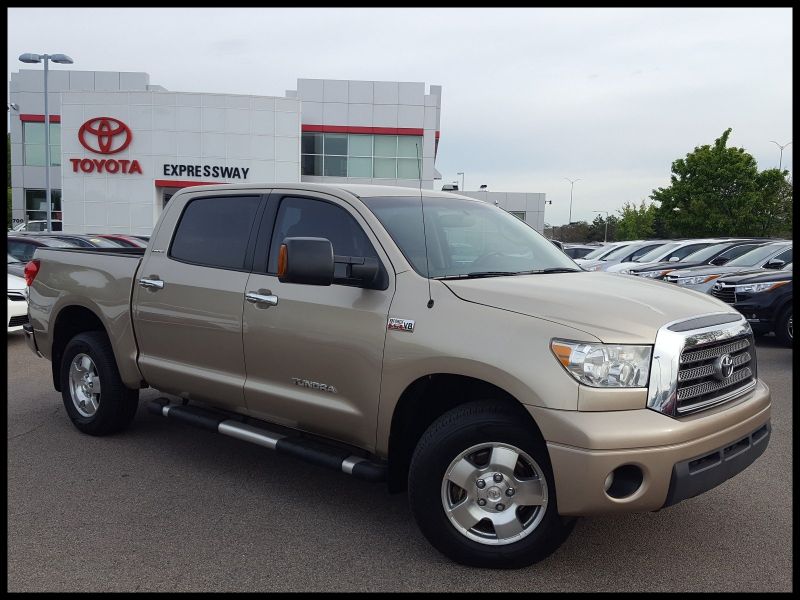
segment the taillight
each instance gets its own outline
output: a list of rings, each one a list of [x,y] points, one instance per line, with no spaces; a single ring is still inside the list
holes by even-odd
[[[26,285],[30,287],[38,273],[40,266],[40,259],[34,259],[29,261],[26,265],[24,269],[24,278],[26,282]]]

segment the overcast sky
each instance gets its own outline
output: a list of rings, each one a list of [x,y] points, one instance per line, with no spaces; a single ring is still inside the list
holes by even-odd
[[[730,142],[752,153],[761,168],[777,167],[779,149],[769,141],[790,142],[792,101],[791,10],[786,8],[744,9],[365,9],[152,9],[44,9],[9,9],[8,74],[24,66],[16,60],[22,52],[66,53],[74,59],[76,70],[148,71],[151,82],[171,90],[284,96],[286,89],[296,89],[296,78],[317,78],[413,81],[442,85],[441,138],[436,166],[444,177],[435,187],[457,180],[456,172],[466,172],[466,190],[487,184],[490,190],[544,192],[554,204],[546,206],[546,222],[560,224],[568,221],[570,184],[563,178],[581,178],[574,186],[573,220],[594,218],[593,210],[616,210],[625,202],[646,199],[654,188],[668,184],[670,163],[699,145],[710,143],[728,127],[734,128]],[[793,145],[784,150],[783,165],[791,170]]]

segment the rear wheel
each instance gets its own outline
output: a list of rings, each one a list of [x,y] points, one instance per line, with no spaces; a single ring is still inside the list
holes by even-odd
[[[104,333],[93,331],[79,334],[72,338],[66,347],[62,359],[60,376],[63,401],[67,412],[74,425],[82,432],[92,435],[100,436],[110,434],[127,428],[133,419],[138,405],[138,390],[132,390],[125,387],[120,377],[110,342]]]
[[[458,406],[435,421],[422,436],[413,456],[409,473],[409,498],[416,521],[426,538],[441,552],[453,560],[471,566],[497,568],[517,568],[527,566],[548,556],[562,543],[571,530],[574,520],[564,520],[558,515],[555,488],[548,456],[543,441],[536,430],[529,426],[513,408],[500,403],[481,401]]]
[[[781,314],[776,324],[775,334],[781,343],[792,348],[793,344],[793,308],[790,304]]]

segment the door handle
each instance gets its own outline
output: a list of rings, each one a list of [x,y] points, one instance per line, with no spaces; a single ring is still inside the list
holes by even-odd
[[[245,295],[245,299],[250,303],[263,305],[274,306],[278,305],[278,297],[274,295],[264,295],[253,292],[247,292]]]
[[[163,289],[164,285],[164,281],[158,279],[154,279],[140,278],[139,281],[139,285],[144,288],[156,290]]]

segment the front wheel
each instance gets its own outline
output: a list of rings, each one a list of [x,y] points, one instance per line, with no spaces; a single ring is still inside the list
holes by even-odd
[[[76,335],[68,343],[63,354],[60,373],[62,397],[67,412],[75,427],[87,434],[98,436],[110,434],[127,428],[134,418],[138,403],[138,390],[132,390],[125,387],[119,373],[112,348],[107,336],[103,332],[92,331]]]
[[[519,568],[538,562],[556,550],[571,531],[574,521],[562,519],[557,512],[555,485],[545,445],[538,432],[524,421],[514,408],[496,402],[482,401],[459,406],[437,419],[423,435],[413,455],[409,473],[409,495],[412,511],[423,534],[442,553],[459,563],[471,566],[495,568]]]

